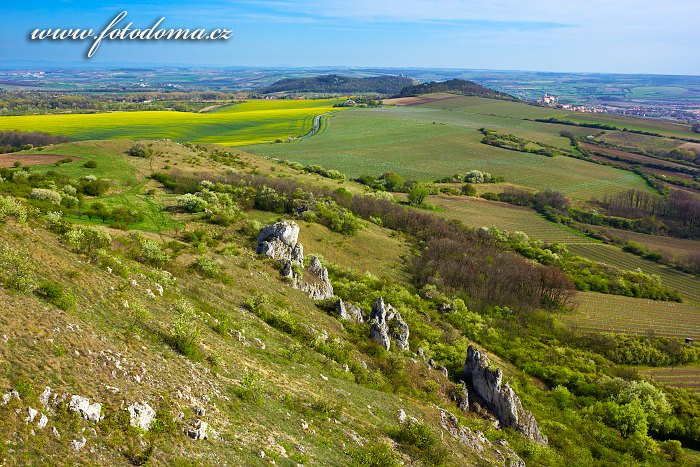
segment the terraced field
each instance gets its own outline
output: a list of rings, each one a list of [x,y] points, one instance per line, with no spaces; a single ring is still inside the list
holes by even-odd
[[[568,148],[569,140],[558,135],[561,130],[575,127],[534,122],[512,115],[538,115],[549,110],[522,104],[475,98],[461,97],[424,105],[369,109],[356,109],[330,116],[324,129],[312,138],[289,144],[248,146],[245,150],[261,155],[275,157],[337,169],[352,177],[368,174],[377,175],[387,171],[397,172],[407,177],[423,180],[431,180],[476,169],[505,177],[506,182],[540,190],[548,188],[563,192],[574,198],[588,199],[631,189],[647,190],[646,186],[640,177],[630,172],[566,157],[549,158],[542,156],[517,152],[481,144],[482,136],[478,129],[484,127],[535,141]],[[452,108],[438,107],[449,104]]]
[[[632,270],[640,269],[646,273],[659,275],[665,284],[677,290],[685,300],[693,301],[700,304],[700,279],[671,268],[644,259],[625,252],[616,246],[590,243],[591,244],[568,244],[569,252],[623,269]]]
[[[0,130],[40,131],[69,136],[77,140],[110,139],[171,139],[176,141],[220,144],[229,146],[272,142],[276,139],[301,136],[311,129],[315,115],[335,110],[332,106],[339,100],[325,99],[321,100],[254,100],[223,107],[213,112],[199,113],[159,111],[115,112],[110,113],[13,116],[0,117]]]
[[[632,334],[665,336],[682,338],[689,337],[700,340],[700,308],[696,304],[665,302],[589,292],[581,292],[576,295],[576,304],[574,312],[561,318],[563,322],[575,328],[586,331],[627,333]]]
[[[693,240],[662,236],[658,236],[617,229],[606,227],[587,225],[586,227],[600,232],[609,237],[617,237],[624,241],[633,241],[651,250],[665,253],[671,256],[682,256],[698,252],[700,252],[700,240]]]
[[[500,230],[517,231],[522,231],[534,238],[550,242],[559,242],[568,244],[579,243],[591,243],[595,241],[562,226],[548,221],[531,209],[472,197],[442,196],[431,196],[428,202],[445,209],[437,213],[445,218],[458,220],[471,227],[495,227]]]
[[[700,393],[700,366],[654,368],[647,370],[645,373],[660,383],[679,388],[683,388],[696,393]]]

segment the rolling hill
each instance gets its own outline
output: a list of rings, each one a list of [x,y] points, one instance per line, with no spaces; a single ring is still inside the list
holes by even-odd
[[[394,94],[399,92],[407,86],[413,85],[414,81],[410,78],[399,76],[387,76],[365,77],[361,78],[344,76],[334,74],[303,78],[286,78],[264,87],[255,90],[262,94],[266,94],[283,92],[290,93],[309,93],[344,94],[367,93]]]

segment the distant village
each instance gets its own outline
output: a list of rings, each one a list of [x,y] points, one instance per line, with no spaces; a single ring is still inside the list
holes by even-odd
[[[585,105],[563,104],[559,103],[559,97],[546,92],[541,98],[534,101],[539,105],[578,112],[589,113],[608,113],[617,114],[635,117],[648,118],[670,119],[691,122],[700,121],[700,109],[677,108],[672,106],[652,106],[654,105],[625,107],[609,105]]]

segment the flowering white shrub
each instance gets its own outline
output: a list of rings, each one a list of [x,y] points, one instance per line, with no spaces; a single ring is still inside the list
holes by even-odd
[[[176,278],[168,271],[160,269],[155,269],[157,270],[153,270],[151,275],[156,283],[156,289],[161,284],[166,287],[173,285],[176,281]]]
[[[374,192],[369,192],[364,194],[364,196],[378,200],[395,201],[395,199],[392,193],[384,191],[372,191]]]
[[[62,192],[68,195],[73,195],[73,196],[77,194],[77,189],[73,185],[67,184],[68,185],[64,185],[61,190]]]
[[[177,197],[177,204],[182,207],[189,212],[200,212],[204,211],[208,208],[209,204],[206,200],[200,197],[190,193]]]
[[[27,212],[25,207],[15,198],[11,196],[0,196],[0,222],[10,217],[14,218],[20,222],[25,222],[27,217]]]
[[[98,178],[94,175],[85,175],[85,176],[81,178],[83,178],[83,180],[88,181],[96,181],[97,179]]]
[[[36,286],[33,266],[31,260],[26,253],[12,246],[2,245],[0,248],[0,280],[5,286],[23,293],[30,293]]]
[[[482,172],[478,170],[473,170],[465,174],[464,181],[468,183],[488,183],[492,178],[491,174],[486,172]]]
[[[63,235],[63,241],[76,251],[87,255],[94,259],[111,244],[112,238],[109,233],[101,229],[86,227],[79,227],[70,230]]]
[[[43,200],[48,200],[55,204],[60,204],[62,197],[60,193],[56,191],[50,189],[40,188],[34,188],[31,192],[30,196],[34,199]]]

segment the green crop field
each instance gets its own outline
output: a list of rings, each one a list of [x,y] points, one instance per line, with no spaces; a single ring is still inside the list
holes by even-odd
[[[592,243],[596,242],[561,225],[548,221],[531,209],[472,197],[431,196],[428,202],[444,209],[437,214],[449,219],[456,219],[467,225],[475,228],[484,227],[495,227],[500,230],[515,231],[522,231],[534,238],[549,242],[574,243]]]
[[[672,367],[652,368],[644,372],[658,382],[670,386],[686,389],[693,392],[700,393],[700,366],[696,365],[684,367]]]
[[[287,144],[248,146],[246,150],[261,155],[288,159],[308,164],[317,164],[340,170],[350,176],[368,174],[377,175],[387,171],[394,171],[411,178],[430,180],[475,169],[505,177],[507,182],[536,189],[550,188],[566,193],[570,196],[587,199],[629,189],[646,189],[643,179],[633,173],[566,157],[551,158],[512,151],[482,144],[479,128],[485,127],[531,140],[563,147],[568,146],[568,139],[559,136],[560,130],[574,127],[541,123],[508,116],[508,112],[535,113],[548,110],[522,104],[465,97],[428,104],[437,106],[445,101],[454,106],[461,101],[465,107],[444,109],[427,106],[396,107],[376,109],[358,109],[329,116],[323,131],[311,138]]]
[[[107,139],[170,139],[182,142],[214,143],[229,146],[271,142],[275,140],[301,136],[311,130],[314,116],[333,110],[333,105],[339,101],[333,99],[318,100],[255,100],[224,107],[210,113],[197,113],[166,111],[145,111],[105,113],[15,116],[0,117],[0,130],[40,131],[68,136],[78,140]]]
[[[700,303],[700,279],[672,268],[655,263],[623,251],[616,246],[590,243],[592,244],[572,244],[567,246],[572,253],[623,269],[631,270],[641,269],[644,273],[660,275],[663,283],[677,290],[684,300]]]
[[[561,319],[570,326],[587,331],[626,333],[631,334],[668,336],[673,337],[700,339],[700,309],[696,304],[684,303],[664,302],[613,295],[606,295],[590,292],[576,294],[576,306],[574,311],[570,314],[563,315]]]

